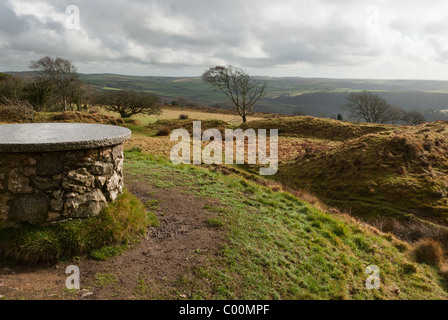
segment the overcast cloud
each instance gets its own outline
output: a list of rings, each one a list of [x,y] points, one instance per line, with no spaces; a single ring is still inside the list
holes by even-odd
[[[197,76],[211,66],[219,64],[240,66],[257,75],[323,77],[448,79],[448,1],[401,1],[317,0],[310,1],[292,0],[273,1],[261,0],[216,1],[210,0],[170,0],[148,1],[133,0],[89,1],[85,0],[71,1],[50,0],[42,1],[8,0],[0,2],[0,71],[28,70],[29,62],[46,55],[63,57],[72,60],[80,72],[87,73],[103,72],[142,75]],[[71,15],[65,12],[68,5],[76,5],[80,11],[80,30],[67,29],[66,19]]]

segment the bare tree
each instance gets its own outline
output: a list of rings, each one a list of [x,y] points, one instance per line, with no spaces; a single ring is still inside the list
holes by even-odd
[[[101,105],[106,105],[110,111],[118,112],[122,118],[128,118],[133,115],[142,113],[145,114],[156,114],[160,113],[159,98],[153,94],[139,93],[131,91],[121,90],[119,91],[109,91],[98,95],[96,104]]]
[[[70,92],[73,88],[73,84],[78,78],[75,66],[68,60],[60,58],[53,58],[46,56],[36,61],[32,61],[30,65],[30,69],[37,71],[40,75],[40,76],[49,80],[52,82],[63,103],[63,110],[67,112],[67,102]]]
[[[227,96],[232,102],[234,106],[243,120],[243,122],[247,122],[247,115],[251,113],[255,104],[265,96],[266,82],[259,81],[251,77],[243,70],[239,68],[231,66],[226,67],[222,66],[215,66],[206,71],[202,76],[203,80],[219,90]]]
[[[396,106],[391,105],[390,104],[385,113],[384,122],[380,122],[383,123],[390,123],[395,124],[403,120],[403,118],[406,112],[402,109]]]
[[[391,105],[384,99],[375,94],[366,91],[359,93],[352,93],[347,96],[348,103],[344,106],[349,112],[352,119],[374,123],[396,123],[402,119],[403,115],[403,110],[397,107]]]
[[[79,80],[75,80],[77,81],[72,82],[68,97],[68,102],[71,110],[83,111],[87,111],[92,105],[94,101],[95,95],[96,93],[93,88],[85,84]]]
[[[405,112],[403,116],[403,121],[404,121],[408,124],[414,126],[425,123],[426,122],[426,118],[425,117],[421,112],[416,110],[412,110],[412,111]]]

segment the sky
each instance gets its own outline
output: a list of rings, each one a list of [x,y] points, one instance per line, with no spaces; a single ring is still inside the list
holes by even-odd
[[[298,77],[448,80],[448,0],[387,0],[315,0],[311,1],[293,0],[271,1],[265,0],[163,0],[147,1],[137,0],[79,1],[44,0],[1,0],[0,5],[0,71],[27,71],[31,61],[46,56],[70,59],[80,73],[113,73],[146,76],[199,76],[209,68],[218,65],[231,65],[243,68],[251,75],[280,77]]]

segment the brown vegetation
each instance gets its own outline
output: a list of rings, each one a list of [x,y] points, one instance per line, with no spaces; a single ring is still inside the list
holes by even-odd
[[[165,126],[165,127],[160,128],[158,132],[157,131],[156,136],[169,136],[171,132],[170,128]]]
[[[16,100],[14,101],[9,101],[8,104],[2,105],[0,103],[0,122],[7,123],[16,123],[29,122],[33,122],[35,117],[35,113],[33,109],[29,103],[22,101]]]
[[[444,255],[444,251],[441,245],[438,241],[429,238],[425,238],[415,243],[412,252],[412,254],[417,262],[424,263],[438,267],[440,267],[443,261]]]
[[[85,123],[95,123],[113,125],[122,125],[125,123],[122,119],[111,116],[104,114],[90,113],[76,112],[70,112],[53,113],[49,114],[39,114],[36,118],[36,122],[62,122]]]

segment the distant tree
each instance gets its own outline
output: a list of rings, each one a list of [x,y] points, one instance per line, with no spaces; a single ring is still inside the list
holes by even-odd
[[[28,101],[35,111],[40,112],[48,109],[53,101],[52,100],[54,89],[54,87],[50,81],[45,79],[30,79],[25,82],[23,89],[23,96],[27,102]]]
[[[426,122],[426,118],[425,117],[421,112],[416,110],[411,110],[413,111],[404,112],[404,114],[402,120],[406,122],[409,125],[415,126],[416,125],[422,124]]]
[[[149,94],[130,91],[123,90],[121,91],[111,91],[103,92],[96,100],[96,104],[102,105],[106,105],[110,111],[118,112],[122,118],[128,118],[136,114],[160,114],[159,98],[153,94]]]
[[[76,109],[78,111],[86,111],[93,105],[95,98],[96,93],[93,88],[83,83],[79,80],[77,80],[72,83],[72,87],[69,91],[68,101],[72,110]]]
[[[60,58],[53,58],[46,56],[36,61],[32,61],[29,68],[33,70],[38,72],[41,78],[49,80],[55,87],[55,92],[59,95],[63,105],[63,110],[67,111],[68,98],[73,87],[74,82],[78,79],[78,74],[77,74],[75,66],[68,60]]]
[[[386,113],[384,113],[388,116],[385,118],[389,119],[382,123],[390,123],[395,124],[401,121],[402,121],[405,111],[397,106],[389,105],[389,108],[388,108]]]
[[[342,114],[338,114],[337,116],[337,120],[342,121],[343,119],[343,118]]]
[[[23,83],[22,83],[21,79],[20,79],[9,74],[1,73],[0,74],[0,103],[3,99],[3,101],[10,100],[19,99],[21,95]]]
[[[362,93],[352,93],[347,97],[348,103],[344,106],[349,112],[352,119],[374,123],[395,123],[401,120],[403,116],[403,110],[397,107],[390,105],[387,101],[375,94],[373,94],[367,91],[363,91]]]
[[[239,114],[242,118],[243,122],[247,122],[247,117],[253,110],[254,105],[265,95],[266,83],[255,79],[249,76],[246,72],[239,68],[231,66],[226,67],[222,66],[215,66],[206,71],[202,76],[202,79],[223,93],[229,98]]]

